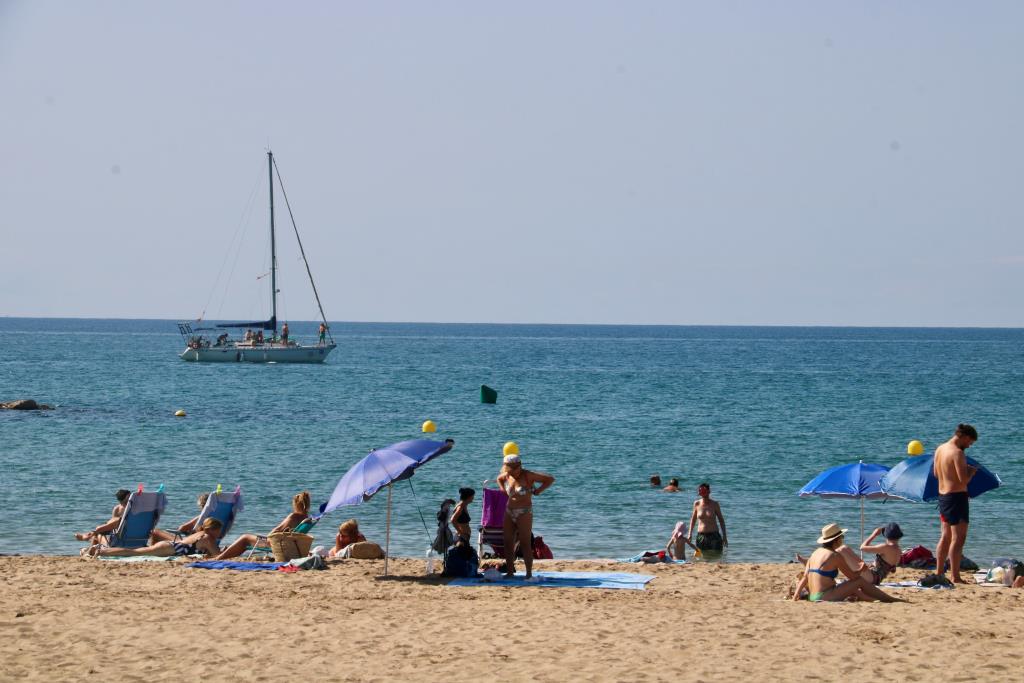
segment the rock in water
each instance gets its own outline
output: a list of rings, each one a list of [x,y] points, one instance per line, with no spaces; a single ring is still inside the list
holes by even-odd
[[[0,409],[17,410],[52,410],[52,406],[45,404],[40,404],[32,399],[22,399],[18,400],[10,401],[0,403]]]

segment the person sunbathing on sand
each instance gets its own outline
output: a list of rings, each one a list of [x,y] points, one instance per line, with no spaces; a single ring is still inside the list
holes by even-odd
[[[309,517],[311,499],[308,491],[303,491],[293,497],[292,505],[294,509],[280,523],[271,530],[270,534],[291,530]],[[265,536],[249,533],[240,536],[227,548],[213,559],[222,560],[240,556],[250,547],[268,543],[269,534]]]
[[[202,530],[183,538],[179,541],[158,541],[148,546],[140,548],[110,548],[98,545],[82,549],[81,554],[88,557],[107,556],[154,556],[163,557],[201,554],[208,557],[219,552],[217,541],[222,524],[217,520],[209,518],[203,521]]]
[[[366,538],[360,533],[357,520],[350,519],[340,525],[335,540],[335,546],[328,552],[328,557],[336,557],[340,555],[345,548],[354,543],[361,542],[365,542]]]
[[[869,568],[874,586],[878,585],[899,566],[902,553],[898,540],[904,535],[898,523],[890,522],[884,527],[876,528],[860,547],[862,551],[876,554],[874,565]],[[869,545],[880,534],[884,536],[886,542],[876,545]]]
[[[800,600],[802,591],[806,587],[809,592],[808,600],[812,602],[827,601],[843,601],[851,598],[862,601],[903,602],[903,600],[890,596],[859,575],[856,569],[851,567],[837,549],[842,546],[846,529],[841,529],[836,523],[824,526],[817,541],[821,546],[808,558],[803,575],[794,593],[793,600]],[[849,580],[840,584],[835,581],[841,571]]]
[[[192,533],[196,531],[196,524],[206,504],[210,494],[208,493],[199,494],[197,501],[200,513],[195,516],[178,527],[177,532],[172,532],[160,529],[154,529],[150,535],[150,545],[160,541],[172,541],[183,535]]]
[[[106,544],[108,540],[105,534],[115,531],[117,529],[124,514],[127,501],[131,493],[128,489],[120,489],[115,493],[115,497],[118,502],[116,506],[112,509],[111,518],[106,522],[96,527],[92,531],[76,533],[75,538],[80,541],[89,541],[91,546]]]

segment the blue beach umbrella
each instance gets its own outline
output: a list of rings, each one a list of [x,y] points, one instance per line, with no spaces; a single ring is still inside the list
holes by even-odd
[[[861,538],[863,544],[864,534],[864,499],[883,499],[888,497],[881,487],[880,481],[890,470],[883,465],[859,462],[833,467],[820,473],[797,492],[800,497],[808,497],[861,499]]]
[[[938,481],[933,472],[933,464],[934,454],[929,453],[923,455],[910,457],[902,461],[892,468],[881,480],[881,486],[887,495],[915,502],[936,501],[938,497]],[[967,464],[979,468],[968,484],[968,496],[974,498],[985,492],[999,487],[1002,483],[999,477],[973,458],[967,457]]]
[[[323,509],[323,514],[343,506],[357,505],[369,500],[385,486],[388,490],[386,522],[385,577],[388,573],[392,483],[410,478],[418,467],[450,450],[455,445],[451,438],[443,442],[421,439],[400,442],[384,448],[374,450],[350,468],[337,484],[329,500]]]

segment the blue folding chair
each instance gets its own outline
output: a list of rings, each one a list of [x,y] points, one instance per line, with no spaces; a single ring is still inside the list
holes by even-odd
[[[198,532],[202,527],[202,523],[209,518],[218,520],[222,524],[218,543],[226,537],[230,530],[238,513],[244,509],[241,487],[237,485],[233,492],[224,492],[219,484],[215,492],[211,493],[196,522],[194,529]]]
[[[167,501],[162,485],[154,492],[145,492],[142,483],[135,492],[131,493],[125,506],[125,510],[117,529],[107,537],[107,545],[111,547],[132,548],[140,548],[148,545],[150,533],[156,528],[161,514],[166,506]]]

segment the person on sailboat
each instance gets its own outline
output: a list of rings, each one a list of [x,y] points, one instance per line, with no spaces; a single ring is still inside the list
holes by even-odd
[[[288,342],[289,330],[287,322],[282,325],[281,334],[281,338],[283,345],[287,346]]]
[[[321,322],[319,326],[319,345],[323,347],[326,343],[326,333],[328,328],[324,322]]]

